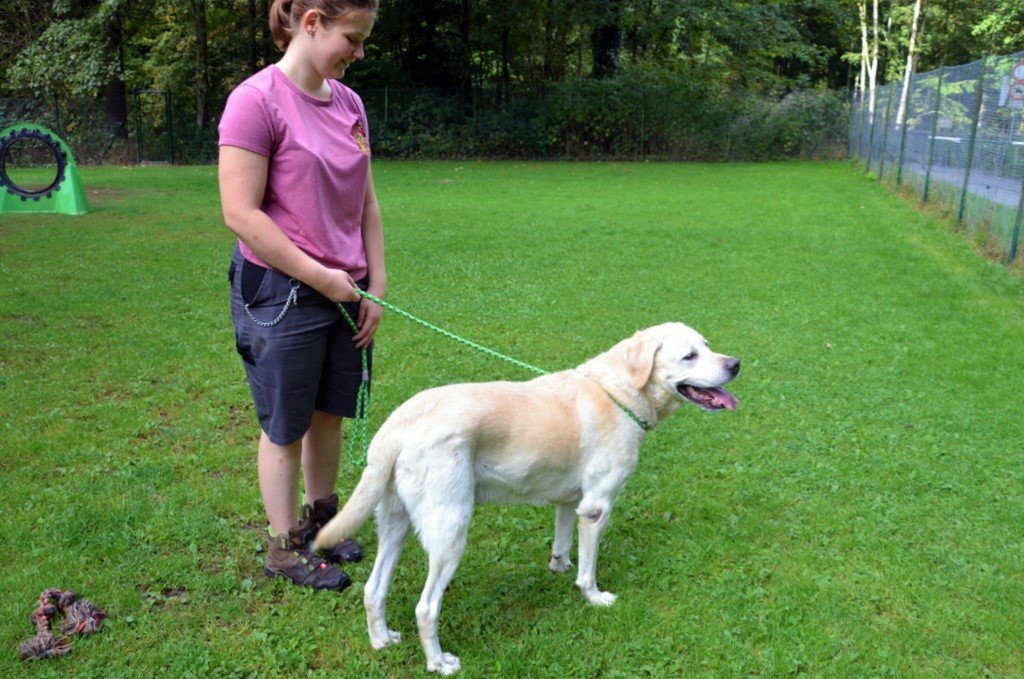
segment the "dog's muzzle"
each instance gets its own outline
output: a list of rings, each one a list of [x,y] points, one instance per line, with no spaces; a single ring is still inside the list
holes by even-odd
[[[726,409],[733,411],[738,407],[738,400],[728,391],[720,387],[698,387],[680,382],[676,387],[679,394],[691,402],[708,411],[715,411]],[[740,360],[736,358],[728,358],[723,367],[729,376],[723,383],[727,383],[735,378],[740,370]]]

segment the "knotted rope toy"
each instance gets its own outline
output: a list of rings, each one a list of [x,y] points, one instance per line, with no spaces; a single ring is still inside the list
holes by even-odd
[[[19,645],[20,656],[22,660],[33,660],[65,655],[73,649],[70,635],[95,632],[99,630],[107,614],[85,599],[76,600],[75,591],[50,588],[43,591],[39,598],[39,605],[30,617],[37,630],[37,635]],[[64,636],[52,634],[52,620],[59,612],[66,617],[60,629]]]

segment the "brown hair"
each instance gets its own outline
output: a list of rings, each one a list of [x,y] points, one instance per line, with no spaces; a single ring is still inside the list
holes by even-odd
[[[325,21],[337,20],[358,11],[367,11],[376,14],[378,10],[378,0],[274,0],[270,9],[269,23],[275,43],[280,50],[286,50],[292,38],[292,29],[306,12],[313,10],[319,12]]]

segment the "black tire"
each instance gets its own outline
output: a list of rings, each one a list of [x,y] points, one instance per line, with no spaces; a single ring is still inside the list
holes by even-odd
[[[12,132],[0,139],[0,186],[6,189],[8,193],[19,196],[23,202],[31,199],[38,202],[42,197],[50,198],[54,192],[58,190],[64,181],[68,160],[67,155],[58,140],[53,136],[42,131],[30,128],[23,128]],[[11,146],[20,139],[33,139],[43,143],[53,154],[57,167],[57,171],[54,179],[47,187],[37,190],[28,190],[17,185],[9,176],[7,170],[8,152]]]

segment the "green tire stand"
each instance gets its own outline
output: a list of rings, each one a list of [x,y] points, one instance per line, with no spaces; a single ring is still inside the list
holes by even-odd
[[[17,124],[0,131],[0,214],[23,213],[55,213],[73,215],[85,214],[89,207],[73,155],[66,143],[50,130],[42,126],[33,124]],[[24,189],[11,180],[7,172],[8,152],[12,145],[23,139],[36,141],[46,146],[53,153],[57,168],[54,180],[46,187],[36,190]]]

